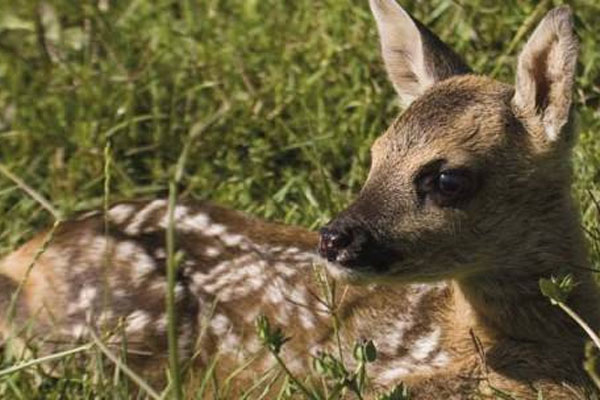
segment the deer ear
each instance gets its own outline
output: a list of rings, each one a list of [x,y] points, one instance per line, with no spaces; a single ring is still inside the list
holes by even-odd
[[[393,0],[370,0],[371,9],[376,21],[381,43],[382,53],[387,72],[404,106],[408,105],[434,83],[455,75],[470,73],[470,69],[461,59],[434,34],[413,18]]]
[[[572,93],[578,50],[578,41],[574,32],[572,14],[569,7],[563,6],[550,11],[540,23],[533,33],[521,52],[518,61],[516,80],[516,87],[513,103],[521,115],[529,118],[533,117],[539,120],[543,125],[546,138],[551,142],[557,140],[569,118],[572,99]]]

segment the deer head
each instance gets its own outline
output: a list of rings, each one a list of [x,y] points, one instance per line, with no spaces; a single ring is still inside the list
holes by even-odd
[[[406,109],[372,146],[372,164],[367,180],[356,201],[321,230],[320,254],[329,261],[332,272],[350,279],[419,281],[465,276],[495,269],[524,270],[536,265],[536,257],[552,257],[578,235],[577,219],[571,211],[569,152],[573,141],[569,121],[578,42],[574,34],[571,13],[568,7],[555,8],[542,20],[519,55],[515,87],[471,73],[468,66],[433,34],[392,0],[371,0],[370,5],[377,24],[385,66],[389,77]]]

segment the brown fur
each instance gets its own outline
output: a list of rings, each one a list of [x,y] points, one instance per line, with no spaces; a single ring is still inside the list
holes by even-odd
[[[338,280],[334,311],[342,323],[341,345],[348,353],[357,339],[373,338],[380,354],[370,369],[376,391],[407,381],[416,399],[492,397],[496,389],[520,399],[536,399],[540,390],[547,399],[569,399],[585,394],[590,385],[581,367],[585,335],[577,325],[539,293],[538,280],[566,268],[579,282],[567,303],[597,330],[600,326],[598,289],[586,269],[587,257],[578,217],[569,193],[571,181],[569,158],[573,135],[570,128],[571,89],[577,46],[568,9],[554,9],[542,22],[520,55],[516,88],[469,73],[469,68],[431,32],[414,20],[392,0],[370,0],[382,40],[383,55],[390,77],[407,109],[373,145],[373,166],[358,199],[329,225],[351,223],[370,233],[369,248],[359,251],[389,255],[383,264],[357,268],[336,262],[327,264],[330,274]],[[249,363],[232,381],[230,395],[237,397],[274,364],[272,358],[261,349],[254,332],[254,319],[262,312],[293,337],[281,354],[292,370],[300,374],[308,369],[306,353],[336,349],[332,319],[314,272],[323,261],[312,257],[319,240],[316,234],[302,229],[267,223],[209,204],[180,204],[176,210],[177,245],[184,256],[177,278],[180,357],[190,369],[189,394],[200,379],[197,372],[216,360],[217,382],[223,382],[240,364]],[[63,224],[25,282],[17,322],[33,317],[38,323],[32,333],[41,341],[58,337],[67,345],[90,329],[112,330],[121,323],[128,334],[131,366],[160,384],[167,353],[164,308],[165,295],[164,248],[166,205],[165,201],[116,204],[106,216],[93,215]],[[474,191],[461,202],[447,206],[429,192],[420,193],[420,180],[443,169],[469,170]],[[0,287],[15,288],[44,240],[43,234],[2,261]],[[48,343],[41,347],[49,351],[57,347]],[[347,286],[343,279],[362,284]],[[113,335],[117,348],[122,337]]]

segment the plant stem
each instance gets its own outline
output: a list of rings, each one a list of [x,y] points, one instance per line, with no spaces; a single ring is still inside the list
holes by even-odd
[[[595,358],[591,357],[593,358],[588,358],[584,363],[584,369],[588,374],[589,375],[596,386],[596,387],[600,389],[600,377],[599,377],[597,372],[596,371],[596,365]]]
[[[49,201],[36,191],[28,185],[21,179],[15,175],[9,170],[4,165],[0,164],[0,173],[4,175],[37,202],[43,208],[49,212],[53,216],[55,220],[60,221],[62,220],[62,216],[60,212],[51,205]]]
[[[134,382],[144,391],[151,397],[156,400],[160,400],[160,395],[147,383],[137,374],[132,370],[122,361],[118,357],[113,354],[91,328],[90,330],[90,335],[94,341],[94,343],[100,350],[109,360],[115,364],[116,368],[121,370]]]
[[[109,281],[109,270],[111,265],[109,251],[109,220],[108,213],[110,206],[110,196],[111,176],[110,172],[111,168],[111,156],[112,146],[111,139],[107,137],[104,149],[104,166],[103,173],[104,177],[103,204],[103,223],[105,244],[104,246],[102,260],[103,258],[102,268],[103,282],[102,293],[102,311],[109,309],[111,297]],[[104,328],[104,326],[99,326],[101,332]],[[105,325],[103,321],[102,325]]]
[[[600,339],[597,335],[587,323],[574,311],[568,306],[562,302],[557,302],[558,306],[570,316],[587,334],[592,340],[597,348],[600,349]]]
[[[68,350],[52,354],[25,362],[15,365],[0,371],[0,376],[8,375],[30,367],[36,365],[43,363],[63,358],[70,355],[89,350],[93,347],[93,343],[89,343],[84,345]]]
[[[16,289],[12,294],[8,309],[6,313],[9,324],[13,320],[16,308],[16,304],[19,296],[33,269],[36,264],[41,256],[45,253],[48,247],[52,241],[56,230],[62,222],[60,219],[56,219],[52,227],[46,235],[42,244],[37,250],[32,260],[28,266],[23,277],[19,283]]]
[[[178,351],[177,322],[177,317],[175,307],[175,301],[174,290],[176,282],[176,273],[177,263],[175,253],[174,213],[175,211],[177,190],[175,180],[169,181],[168,217],[168,222],[166,232],[167,262],[167,283],[166,304],[168,320],[168,337],[169,361],[172,383],[173,392],[175,400],[183,400],[183,395],[180,373]]]
[[[304,394],[308,398],[312,400],[320,400],[316,396],[309,391],[303,384],[301,384],[288,368],[276,352],[271,352],[275,358],[278,363],[292,382],[301,390]]]

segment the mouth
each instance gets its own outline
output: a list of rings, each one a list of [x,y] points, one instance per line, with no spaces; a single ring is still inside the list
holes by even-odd
[[[343,250],[333,259],[319,257],[323,262],[332,276],[337,279],[354,283],[359,283],[364,282],[369,283],[383,279],[392,275],[392,266],[397,264],[399,258],[398,254],[387,251],[381,251],[376,254],[367,255],[365,254],[360,255],[352,254],[352,251]]]
[[[379,247],[373,247],[359,250],[349,248],[341,250],[334,259],[328,258],[328,262],[336,264],[343,268],[355,271],[359,273],[372,274],[385,274],[389,272],[392,265],[400,262],[404,259],[399,252],[387,248]]]
[[[370,283],[378,277],[382,277],[382,273],[377,273],[372,267],[366,266],[359,268],[350,268],[338,262],[332,262],[325,259],[321,258],[328,271],[334,279],[355,284],[364,283]]]
[[[358,267],[354,265],[349,266],[339,262],[331,262],[321,257],[328,271],[334,279],[356,285],[373,284],[416,283],[426,283],[435,282],[445,278],[443,273],[427,271],[420,262],[407,262],[407,260],[403,260],[382,265],[362,265]]]

